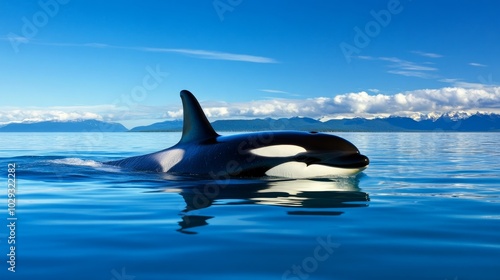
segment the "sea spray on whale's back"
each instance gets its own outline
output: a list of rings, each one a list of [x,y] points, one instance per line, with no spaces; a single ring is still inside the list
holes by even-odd
[[[77,166],[86,167],[90,167],[98,170],[110,172],[121,172],[121,170],[120,169],[113,166],[107,165],[101,162],[100,162],[93,160],[77,158],[62,158],[60,159],[56,159],[46,160],[47,163],[58,165]]]
[[[81,166],[85,166],[97,168],[99,167],[106,166],[102,163],[97,161],[91,160],[86,160],[78,158],[61,158],[63,159],[59,159],[47,160],[47,162],[57,164],[68,165]]]

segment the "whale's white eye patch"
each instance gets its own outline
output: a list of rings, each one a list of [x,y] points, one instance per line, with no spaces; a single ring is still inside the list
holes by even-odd
[[[303,147],[295,145],[273,145],[269,146],[253,149],[250,152],[253,154],[264,157],[285,157],[294,156],[298,154],[307,151]]]

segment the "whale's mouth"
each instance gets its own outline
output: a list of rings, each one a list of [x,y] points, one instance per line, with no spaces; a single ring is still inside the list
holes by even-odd
[[[368,166],[369,164],[369,158],[361,154],[353,154],[351,155],[347,155],[329,159],[320,163],[322,164],[334,167],[345,168],[364,168]]]
[[[318,152],[314,153],[304,153],[300,155],[295,158],[296,161],[303,162],[309,165],[315,164],[322,165],[330,167],[354,169],[358,169],[362,168],[365,169],[369,165],[369,161],[368,157],[358,153],[339,154],[338,152],[332,153],[323,153]]]

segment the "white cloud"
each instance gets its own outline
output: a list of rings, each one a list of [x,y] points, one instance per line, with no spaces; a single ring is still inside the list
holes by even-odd
[[[381,61],[390,62],[387,66],[392,69],[387,71],[387,73],[405,76],[408,77],[415,77],[427,79],[437,78],[437,74],[433,74],[438,70],[436,67],[431,67],[429,63],[418,63],[406,60],[401,59],[396,57],[379,57],[363,56],[359,56],[360,59],[365,60],[377,61]]]
[[[192,49],[182,49],[160,48],[135,48],[138,50],[149,52],[162,52],[177,53],[186,55],[190,55],[199,58],[206,59],[223,60],[236,61],[258,63],[277,63],[277,61],[271,58],[266,57],[243,54],[239,54],[223,52],[215,51],[204,50]]]
[[[452,110],[461,110],[500,111],[500,87],[468,88],[449,87],[438,89],[425,89],[398,93],[394,95],[382,94],[370,94],[364,91],[337,95],[332,97],[322,97],[303,99],[288,99],[260,100],[243,103],[224,104],[222,111],[220,106],[215,106],[217,114],[202,104],[206,112],[210,112],[212,118],[254,118],[277,117],[305,116],[315,118],[327,117],[334,118],[340,116],[349,117],[368,117],[394,115],[401,115],[406,116],[416,113],[445,112]]]
[[[426,66],[420,65],[414,62],[412,62],[404,60],[394,57],[380,57],[379,60],[388,61],[394,63],[389,66],[392,67],[404,70],[415,71],[435,71],[438,69],[437,68]]]
[[[9,33],[7,37],[1,37],[0,40],[3,41],[7,41],[19,43],[29,43],[30,41],[30,39],[26,37],[17,35],[13,33]]]
[[[472,62],[468,64],[468,65],[476,67],[487,67],[487,65],[482,64],[478,63]]]
[[[268,89],[260,89],[260,91],[269,93],[273,93],[288,94],[288,92],[280,90]]]
[[[387,73],[405,76],[408,77],[415,77],[427,79],[434,78],[435,76],[428,73],[417,71],[413,71],[395,70],[388,70]]]
[[[121,107],[113,105],[97,105],[95,106],[66,106],[44,107],[25,107],[21,108],[9,107],[0,107],[0,124],[4,124],[14,122],[29,122],[52,121],[61,121],[84,120],[93,119],[105,121],[116,121],[118,122],[126,120],[153,118],[160,118],[164,117],[165,108],[138,106],[131,108]]]
[[[480,87],[448,87],[437,89],[423,89],[390,94],[377,93],[371,94],[364,91],[347,93],[331,96],[302,99],[278,99],[231,103],[223,102],[213,102],[200,104],[211,121],[219,119],[283,117],[302,116],[316,118],[329,119],[343,117],[372,117],[394,115],[409,116],[421,113],[444,112],[458,110],[492,112],[500,113],[500,86],[484,86]],[[148,120],[148,124],[153,120],[162,121],[166,119],[181,119],[183,113],[180,104],[175,106],[139,106],[132,108],[122,108],[112,105],[68,107],[36,108],[14,108],[0,107],[0,123],[27,121],[97,119],[106,121],[127,122],[141,120]]]
[[[426,52],[418,51],[412,51],[412,53],[425,57],[432,58],[440,58],[444,56],[439,54]]]
[[[377,59],[371,56],[360,56],[362,55],[356,57],[359,59],[366,60],[374,60]]]
[[[259,100],[242,103],[201,104],[205,111],[212,119],[229,118],[252,118],[305,116],[315,118],[325,117],[334,118],[339,116],[350,117],[368,117],[394,115],[401,115],[406,116],[416,113],[445,112],[452,110],[463,110],[500,111],[500,87],[466,88],[452,87],[437,89],[424,89],[398,93],[393,95],[379,93],[371,94],[364,91],[342,94],[330,97],[320,97],[304,99],[287,99]],[[182,110],[170,112],[169,116],[179,118],[182,114]]]
[[[103,120],[103,116],[97,113],[88,111],[83,111],[73,107],[69,107],[35,108],[0,108],[0,123],[21,122],[57,121],[80,120],[92,119]]]
[[[278,63],[278,61],[272,58],[245,54],[241,54],[217,51],[197,49],[173,48],[142,47],[137,47],[119,46],[100,43],[49,43],[30,41],[26,41],[24,37],[13,38],[23,43],[26,43],[40,45],[62,47],[75,47],[98,48],[123,49],[128,50],[132,50],[144,52],[176,53],[178,54],[187,55],[198,58],[205,59],[235,61],[257,63]]]
[[[468,82],[462,81],[464,80],[453,78],[449,78],[441,79],[438,81],[451,84],[454,87],[464,88],[475,89],[481,89],[495,86],[495,84],[491,79],[488,81],[485,80],[484,77],[480,77],[481,83]]]

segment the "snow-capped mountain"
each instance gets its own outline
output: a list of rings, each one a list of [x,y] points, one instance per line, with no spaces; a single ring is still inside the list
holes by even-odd
[[[455,121],[467,119],[474,115],[492,115],[491,113],[487,113],[476,111],[477,112],[465,111],[447,111],[449,112],[440,113],[436,112],[426,113],[413,113],[407,116],[410,118],[416,121],[421,121],[428,120],[435,121],[441,118],[450,120]],[[400,116],[390,116],[393,117],[402,117]]]

